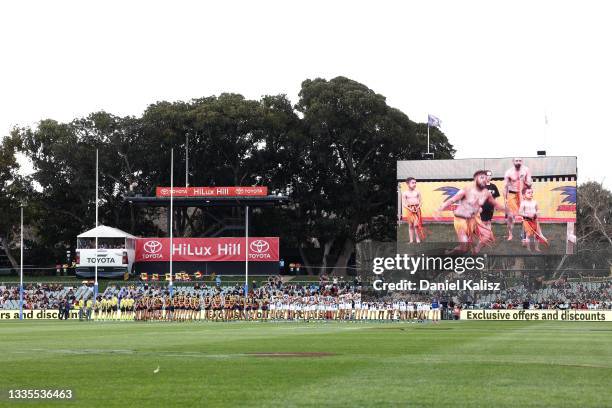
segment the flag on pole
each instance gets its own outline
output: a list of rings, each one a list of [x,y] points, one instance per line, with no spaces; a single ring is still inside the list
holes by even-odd
[[[432,127],[436,127],[439,128],[441,125],[441,120],[435,116],[434,115],[428,114],[428,126]]]

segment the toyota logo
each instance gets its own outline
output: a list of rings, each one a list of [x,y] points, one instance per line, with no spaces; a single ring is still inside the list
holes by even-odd
[[[268,242],[263,240],[257,240],[252,242],[251,242],[249,246],[250,251],[254,252],[255,253],[264,253],[268,251],[270,246]]]
[[[162,244],[158,241],[147,241],[143,246],[144,251],[150,254],[152,254],[160,252],[162,248]]]

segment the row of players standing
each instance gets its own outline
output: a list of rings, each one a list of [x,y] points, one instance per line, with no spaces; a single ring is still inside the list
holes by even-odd
[[[429,319],[436,321],[440,319],[440,305],[437,300],[430,302],[410,302],[403,300],[362,302],[359,294],[348,294],[337,296],[323,296],[319,295],[299,296],[284,295],[271,297],[250,295],[246,297],[236,294],[220,295],[178,295],[171,298],[167,294],[147,295],[135,300],[123,299],[119,301],[119,307],[124,315],[132,317],[136,320],[210,320],[215,321],[243,319],[248,320],[262,319],[267,320],[423,320]],[[98,305],[94,308],[99,318],[115,318],[117,310],[112,301]]]

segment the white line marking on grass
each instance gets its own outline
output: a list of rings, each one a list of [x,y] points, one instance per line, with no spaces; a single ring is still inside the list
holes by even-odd
[[[181,354],[173,353],[165,353],[163,352],[161,353],[152,352],[147,354],[163,357],[186,357],[190,358],[195,357],[205,358],[218,359],[224,359],[235,358],[246,357],[246,354],[207,354],[185,353],[179,353]]]
[[[80,355],[95,354],[120,354],[141,355],[167,357],[186,357],[190,358],[195,357],[219,359],[235,358],[240,357],[247,357],[249,356],[243,353],[227,354],[211,354],[194,351],[181,352],[173,351],[167,351],[163,350],[159,351],[143,351],[124,349],[42,349],[38,348],[36,349],[22,350],[8,351],[12,354],[31,354],[34,352],[39,352],[54,354]]]
[[[30,352],[43,352],[55,354],[75,354],[79,355],[92,354],[132,354],[136,352],[134,350],[124,349],[30,349]],[[20,352],[23,353],[23,351]]]

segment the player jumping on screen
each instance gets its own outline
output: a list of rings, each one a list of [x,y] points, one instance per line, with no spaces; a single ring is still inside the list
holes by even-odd
[[[533,190],[530,186],[524,189],[524,195],[519,209],[519,213],[523,218],[523,226],[525,234],[523,242],[527,249],[531,252],[530,244],[531,238],[534,237],[534,247],[535,251],[540,252],[539,244],[542,243],[548,246],[548,241],[542,233],[538,219],[538,206],[536,201],[533,197]]]
[[[495,239],[493,234],[491,228],[484,224],[480,217],[481,206],[486,202],[492,205],[494,209],[503,210],[503,206],[496,202],[491,193],[486,187],[486,172],[483,170],[479,170],[474,173],[474,182],[457,192],[454,196],[442,203],[438,211],[444,211],[454,203],[460,202],[454,212],[454,226],[459,244],[448,254],[461,253],[466,253],[471,249],[473,254],[478,253],[483,246],[492,244]],[[476,240],[478,240],[477,245],[473,245]]]
[[[519,210],[522,198],[522,191],[527,187],[531,187],[532,181],[531,172],[529,168],[523,164],[523,158],[513,158],[513,167],[506,171],[504,177],[505,184],[504,189],[504,197],[506,208],[506,217],[508,233],[507,241],[511,241],[513,237],[513,227],[516,216],[519,215]]]
[[[418,244],[425,238],[425,229],[423,228],[421,210],[421,194],[416,188],[417,183],[416,179],[412,177],[407,177],[406,182],[408,189],[402,193],[402,208],[406,210],[406,215],[404,218],[408,224],[409,236],[409,242],[413,244],[415,237]]]

